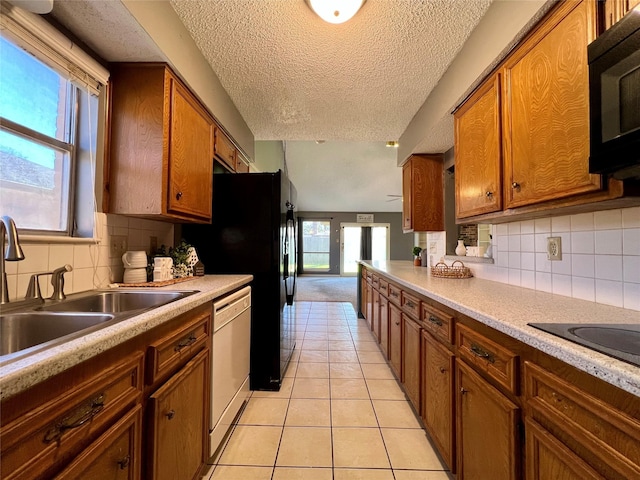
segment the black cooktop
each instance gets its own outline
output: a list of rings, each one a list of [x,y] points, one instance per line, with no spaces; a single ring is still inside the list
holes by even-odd
[[[592,349],[640,367],[640,324],[586,324],[564,323],[528,323],[531,326]]]

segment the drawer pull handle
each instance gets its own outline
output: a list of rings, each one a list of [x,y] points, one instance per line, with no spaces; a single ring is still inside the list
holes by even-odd
[[[172,420],[175,416],[175,412],[173,409],[171,410],[165,414],[168,420]]]
[[[428,319],[429,321],[430,322],[440,327],[443,326],[443,322],[438,318],[433,315],[430,315]]]
[[[63,433],[67,430],[78,428],[90,421],[97,414],[104,408],[105,394],[101,392],[101,394],[87,402],[71,414],[65,417],[54,426],[48,430],[43,439],[44,443],[50,443],[59,440]]]
[[[399,295],[398,294],[394,292],[395,293],[390,293],[390,295],[396,298],[398,298]]]
[[[415,304],[411,301],[409,300],[404,304],[408,307],[411,308],[415,308]]]
[[[128,455],[121,460],[117,461],[117,463],[120,469],[123,470],[127,468],[129,466],[130,462],[130,455]]]
[[[182,340],[174,347],[174,351],[179,352],[184,348],[185,348],[192,345],[196,342],[197,338],[194,334],[195,333],[191,333],[189,336]]]
[[[471,352],[478,357],[485,359],[491,363],[495,363],[495,359],[493,355],[490,353],[486,351],[476,344],[472,343],[470,349]]]

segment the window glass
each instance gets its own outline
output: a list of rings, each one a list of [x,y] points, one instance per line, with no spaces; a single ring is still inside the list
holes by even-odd
[[[303,272],[316,271],[328,271],[330,268],[330,221],[309,221],[305,220],[302,222],[303,236],[302,254],[303,266]]]
[[[70,126],[75,124],[73,103],[75,96],[75,89],[68,80],[3,37],[0,41],[0,161],[0,212],[13,218],[20,229],[58,233],[71,233],[70,199],[72,194],[71,184],[74,158],[73,137]]]

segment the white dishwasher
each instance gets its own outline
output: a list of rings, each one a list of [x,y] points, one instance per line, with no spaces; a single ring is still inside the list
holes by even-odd
[[[251,317],[251,287],[246,287],[213,303],[213,311],[212,380],[210,427],[210,455],[214,454],[247,398],[249,393],[250,345]]]

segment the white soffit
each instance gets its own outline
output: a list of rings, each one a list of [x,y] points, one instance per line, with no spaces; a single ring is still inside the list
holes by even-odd
[[[399,138],[490,5],[492,0],[368,0],[355,17],[345,24],[335,25],[325,23],[311,11],[303,0],[170,0],[171,4],[210,64],[254,134],[256,140],[300,140],[385,141]]]

